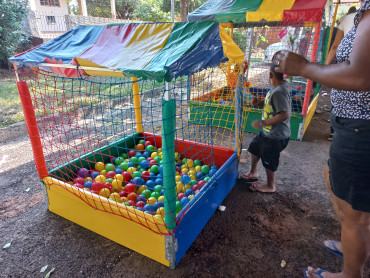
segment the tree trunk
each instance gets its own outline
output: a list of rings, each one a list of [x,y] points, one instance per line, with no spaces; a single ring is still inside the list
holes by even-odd
[[[180,0],[180,8],[181,22],[185,22],[187,21],[188,9],[189,4],[190,0]]]

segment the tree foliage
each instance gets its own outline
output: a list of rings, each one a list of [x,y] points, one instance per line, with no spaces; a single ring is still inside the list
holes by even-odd
[[[23,35],[22,28],[23,24],[22,23],[26,18],[28,11],[27,2],[20,0],[0,0],[0,62],[2,66],[7,65],[8,58],[14,55],[14,51],[22,44],[26,42],[28,38]]]
[[[96,17],[102,17],[109,18],[111,14],[110,0],[88,0],[90,1],[86,1],[87,5],[87,7],[88,15]],[[122,19],[128,19],[132,17],[132,15],[139,5],[139,1],[135,0],[115,0],[116,14],[117,18]]]
[[[170,12],[166,12],[162,10],[161,4],[161,0],[142,0],[139,7],[134,13],[133,15],[134,17],[143,21],[160,22],[167,21],[167,22],[171,21],[171,16]]]

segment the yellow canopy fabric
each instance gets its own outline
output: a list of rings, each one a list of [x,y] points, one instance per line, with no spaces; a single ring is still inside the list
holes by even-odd
[[[219,30],[220,36],[222,43],[225,56],[233,63],[240,63],[244,61],[244,54],[241,50],[235,43],[233,40],[222,26],[220,26]]]
[[[247,12],[246,15],[246,21],[249,22],[257,22],[262,20],[271,21],[282,21],[283,17],[284,10],[290,10],[294,4],[295,0],[264,0],[258,10],[254,12]]]

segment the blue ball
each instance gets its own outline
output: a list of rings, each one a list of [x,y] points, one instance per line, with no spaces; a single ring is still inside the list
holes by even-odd
[[[175,163],[177,164],[174,166],[179,167],[181,168],[181,163]]]
[[[137,210],[142,211],[144,210],[140,207],[136,207]]]
[[[141,169],[142,168],[146,170],[150,168],[150,163],[148,161],[144,160],[140,162]]]
[[[145,204],[143,208],[144,210],[144,212],[150,212],[151,210],[150,206],[152,205],[149,204]]]
[[[163,174],[163,165],[160,165],[158,168],[160,174]]]
[[[142,154],[138,152],[138,154],[137,152],[135,156],[138,158],[143,157],[143,155]]]
[[[158,209],[159,207],[157,202],[152,205],[150,205],[151,212],[155,213]]]
[[[212,167],[211,165],[211,171],[213,169],[217,171],[219,168],[217,166],[213,165]]]
[[[100,176],[100,173],[96,171],[93,171],[90,176],[91,176],[92,179],[95,179],[99,174]]]
[[[161,178],[157,178],[155,181],[155,185],[163,185],[163,180]]]
[[[182,203],[183,207],[191,200],[187,197],[183,197],[180,201]]]
[[[91,181],[86,181],[86,183],[85,181],[83,185],[85,188],[89,188],[91,191],[93,182]]]
[[[150,179],[153,181],[155,181],[157,177],[155,173],[150,173]]]
[[[191,178],[187,175],[185,175],[185,174],[181,176],[181,182],[184,184],[188,184],[189,183]]]
[[[158,208],[159,207],[164,207],[164,202],[161,201],[157,201]]]
[[[149,190],[154,190],[155,185],[156,185],[154,181],[152,180],[147,180],[146,182],[146,186],[147,186]]]
[[[134,167],[135,165],[133,162],[129,161],[128,164],[129,167]]]
[[[211,177],[215,174],[216,174],[217,170],[213,169],[211,169],[208,175]]]
[[[185,194],[184,192],[185,196],[187,196],[194,195],[194,191],[193,190],[189,188],[190,189],[185,190]]]
[[[142,178],[138,177],[135,177],[134,180],[134,184],[138,186],[142,185],[143,183],[143,182]]]
[[[142,154],[145,158],[148,158],[150,155],[150,153],[146,151]]]
[[[163,197],[164,193],[164,189],[162,189],[160,193],[160,195],[162,195]]]
[[[146,202],[147,200],[146,196],[142,195],[139,195],[137,198],[137,202],[141,201]]]
[[[116,174],[121,174],[124,172],[120,169],[116,168],[115,171]]]
[[[199,180],[203,179],[204,178],[204,174],[201,172],[197,172],[196,175],[196,179]]]
[[[160,173],[159,172],[156,176],[156,178],[158,178],[163,179],[163,175]]]

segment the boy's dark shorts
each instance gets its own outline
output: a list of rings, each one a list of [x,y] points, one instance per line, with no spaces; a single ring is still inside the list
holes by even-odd
[[[248,151],[252,154],[260,158],[264,167],[268,169],[273,172],[274,172],[278,169],[280,154],[286,147],[289,141],[289,138],[283,139],[272,139],[265,136],[260,132],[252,141],[249,146]]]

